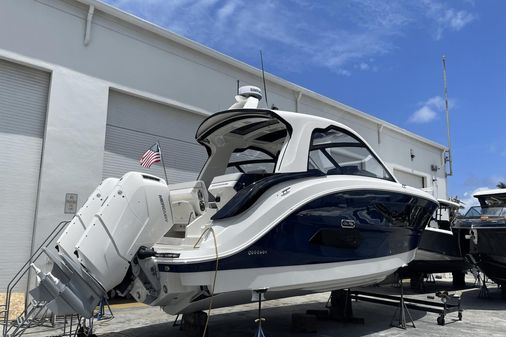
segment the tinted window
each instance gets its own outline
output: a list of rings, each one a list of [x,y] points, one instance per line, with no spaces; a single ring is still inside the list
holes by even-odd
[[[317,169],[329,175],[355,175],[366,176],[394,181],[392,177],[385,168],[373,154],[365,144],[346,131],[333,128],[325,130],[318,129],[313,132],[309,156],[308,169]]]
[[[478,206],[473,206],[466,212],[465,217],[476,217],[481,215],[481,208]]]
[[[257,149],[251,148],[245,149],[239,149],[233,152],[231,156],[228,164],[226,173],[240,172],[247,173],[273,173],[275,166],[275,158],[264,152]]]

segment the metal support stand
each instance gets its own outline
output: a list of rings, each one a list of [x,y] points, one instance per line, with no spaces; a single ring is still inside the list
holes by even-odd
[[[266,320],[261,315],[261,307],[262,299],[264,295],[267,291],[266,287],[265,289],[262,289],[254,290],[254,292],[258,298],[258,317],[259,318],[255,319],[255,323],[258,323],[258,327],[256,333],[255,332],[255,337],[265,337],[265,335],[262,328],[262,322]]]
[[[206,332],[206,336],[202,336],[204,335],[205,326],[207,318],[207,314],[201,310],[197,312],[187,313],[182,315],[181,325],[186,337],[206,337],[208,334],[208,329]]]
[[[486,284],[486,277],[484,274],[482,278],[481,277],[482,284],[480,288],[480,291],[478,297],[481,298],[488,298],[489,296],[489,292],[488,288]]]
[[[182,321],[179,321],[179,318],[180,314],[177,314],[177,315],[172,325],[174,327],[179,326],[181,331],[182,328]]]
[[[99,303],[99,307],[98,312],[94,315],[97,320],[97,321],[104,320],[113,319],[114,317],[112,310],[106,298],[104,296]],[[106,312],[106,307],[108,312],[107,314]]]
[[[454,312],[458,312],[458,320],[462,320],[463,314],[463,310],[461,306],[461,302],[460,295],[456,294],[448,294],[448,292],[438,292],[433,296],[426,296],[430,299],[434,299],[436,295],[442,301],[439,303],[432,301],[410,298],[404,298],[403,292],[401,292],[401,296],[396,296],[384,294],[361,291],[352,291],[352,298],[358,301],[360,300],[384,305],[395,306],[397,309],[391,323],[395,320],[395,316],[400,308],[399,327],[405,326],[406,318],[406,311],[414,327],[413,319],[407,309],[411,309],[416,310],[434,313],[438,314],[437,323],[440,325],[445,325],[445,318],[447,314]],[[404,308],[404,318],[402,312]]]
[[[437,285],[436,278],[433,274],[420,273],[416,273],[410,277],[410,285],[411,289],[412,289],[420,293],[421,293],[425,292],[429,290],[429,286],[432,286],[432,289],[435,293]],[[401,273],[400,277],[401,279],[403,275]]]
[[[413,320],[409,310],[406,305],[406,304],[404,300],[403,285],[403,281],[401,277],[400,282],[400,299],[399,304],[393,315],[390,325],[405,329],[407,328],[406,323],[406,312],[413,327],[413,328],[417,328],[416,327]],[[397,313],[399,312],[398,320],[398,324],[394,324],[394,322],[397,318]]]

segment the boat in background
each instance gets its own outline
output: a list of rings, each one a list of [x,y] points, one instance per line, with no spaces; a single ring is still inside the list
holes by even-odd
[[[153,306],[159,306],[169,314],[192,314],[211,307],[220,307],[250,302],[253,293],[262,292],[269,299],[375,284],[413,259],[422,233],[438,205],[437,200],[426,192],[400,184],[363,138],[347,126],[328,119],[293,112],[259,109],[260,89],[242,86],[231,109],[209,116],[196,131],[196,141],[206,148],[208,156],[197,181],[168,185],[163,179],[143,173],[129,172],[120,179],[107,178],[91,196],[58,240],[57,249],[45,251],[54,263],[52,272],[44,272],[36,268],[40,283],[31,293],[35,299],[47,301],[52,312],[59,315],[75,313],[89,318],[101,298],[112,288],[123,294],[130,293],[135,300]]]
[[[471,206],[464,215],[458,215],[454,221],[453,230],[454,234],[457,238],[458,242],[460,255],[466,258],[469,256],[470,250],[469,232],[471,228],[472,223],[479,219],[481,215],[481,206]]]
[[[411,281],[411,287],[420,291],[424,290],[424,280],[429,274],[444,273],[453,273],[453,287],[461,287],[465,286],[465,273],[470,267],[465,258],[460,251],[458,235],[453,229],[453,225],[460,208],[460,204],[449,200],[438,199],[439,206],[435,213],[433,218],[425,229],[422,235],[418,250],[413,261],[399,271],[400,275],[404,277],[410,277]]]
[[[469,237],[469,252],[472,262],[477,265],[482,272],[501,287],[502,293],[502,298],[506,300],[506,189],[492,189],[478,192],[473,195],[478,199],[481,209],[479,218],[475,217],[465,218],[460,219],[455,225]]]

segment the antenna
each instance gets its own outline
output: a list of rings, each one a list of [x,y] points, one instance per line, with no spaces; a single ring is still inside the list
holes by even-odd
[[[263,85],[265,97],[265,101],[267,106],[267,108],[269,108],[267,92],[265,77],[264,68],[263,57],[262,50],[260,50],[261,66],[262,73]]]
[[[443,74],[444,87],[445,109],[446,117],[448,144],[448,150],[445,156],[444,160],[446,165],[447,161],[449,164],[449,172],[446,173],[446,176],[452,176],[453,174],[452,164],[451,145],[450,123],[449,114],[449,108],[448,97],[447,86],[446,63],[446,56],[444,55],[442,56]]]

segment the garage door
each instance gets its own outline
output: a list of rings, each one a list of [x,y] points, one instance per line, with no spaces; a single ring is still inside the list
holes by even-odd
[[[422,188],[426,187],[424,181],[424,177],[414,174],[394,169],[394,173],[395,177],[399,180],[400,183],[410,186],[418,188]]]
[[[47,107],[47,100],[50,77],[48,73],[23,66],[6,61],[0,60],[0,204],[0,223],[1,229],[0,244],[0,286],[3,290],[14,274],[29,257],[34,221],[41,155]]]
[[[193,139],[197,128],[205,117],[176,109],[168,106],[117,92],[111,90],[109,99],[105,147],[103,177],[119,177],[130,171],[146,172],[164,178],[163,168],[159,162],[148,168],[140,167],[139,160],[143,153],[159,140],[167,173],[169,183],[195,180],[207,157],[206,150]]]

